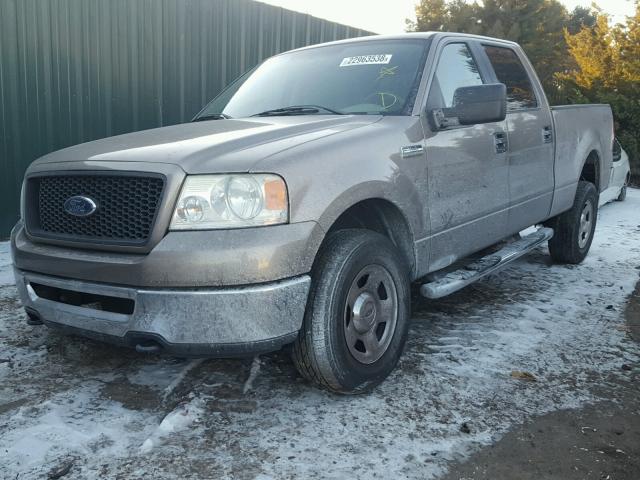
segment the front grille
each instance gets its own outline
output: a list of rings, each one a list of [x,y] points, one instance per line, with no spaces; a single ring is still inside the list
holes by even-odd
[[[27,198],[27,228],[32,235],[45,238],[84,242],[130,245],[144,245],[151,235],[164,189],[164,178],[160,176],[104,175],[71,174],[62,176],[42,176],[29,179]],[[82,196],[90,198],[97,206],[94,213],[85,217],[72,215],[65,210],[65,202],[73,196]]]

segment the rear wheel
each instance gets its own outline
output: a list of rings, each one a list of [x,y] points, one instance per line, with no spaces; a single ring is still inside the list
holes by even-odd
[[[620,202],[624,201],[626,199],[627,191],[627,186],[629,182],[629,178],[627,177],[624,184],[621,189],[619,195],[616,200]]]
[[[385,236],[366,230],[343,230],[335,233],[328,239],[320,252],[312,273],[312,285],[303,326],[293,348],[293,358],[297,368],[306,379],[337,393],[351,394],[369,391],[386,378],[395,367],[404,347],[410,317],[410,295],[408,266],[394,245]]]
[[[598,196],[596,188],[592,183],[580,180],[572,208],[547,222],[547,225],[554,229],[554,236],[549,242],[549,248],[550,254],[554,261],[561,263],[577,264],[583,261],[589,250],[592,242],[597,220],[597,214]]]

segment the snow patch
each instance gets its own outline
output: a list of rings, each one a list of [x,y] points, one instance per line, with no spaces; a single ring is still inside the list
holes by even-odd
[[[13,472],[34,473],[43,467],[52,464],[61,457],[74,454],[81,455],[97,455],[107,457],[120,457],[128,454],[134,440],[145,428],[142,416],[135,412],[124,408],[116,402],[95,403],[95,386],[88,381],[84,388],[79,388],[70,396],[66,392],[54,395],[51,399],[34,406],[22,406],[11,416],[4,418],[0,446],[3,453],[2,465],[0,471]]]
[[[249,375],[243,386],[243,394],[247,394],[251,390],[253,386],[253,382],[254,382],[259,373],[261,364],[260,359],[257,354],[253,359]]]
[[[0,242],[0,287],[10,285],[14,285],[15,283],[12,266],[12,262],[10,250],[10,242]]]
[[[166,438],[171,435],[184,430],[191,425],[198,422],[204,411],[201,399],[192,399],[190,402],[184,403],[177,406],[174,410],[167,414],[152,435],[144,441],[139,450],[143,454],[149,453],[156,446],[161,445]]]
[[[189,372],[193,369],[200,365],[205,359],[196,359],[187,363],[187,365],[177,374],[173,380],[165,389],[163,393],[163,400],[166,400],[180,384],[184,379]]]

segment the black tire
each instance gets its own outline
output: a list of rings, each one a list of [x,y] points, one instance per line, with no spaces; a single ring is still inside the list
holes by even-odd
[[[597,220],[598,198],[598,193],[594,184],[584,181],[579,181],[573,205],[571,209],[545,223],[554,229],[554,235],[548,243],[550,255],[554,261],[559,263],[578,264],[582,262],[588,253],[592,242]],[[586,215],[589,222],[587,226],[585,222]],[[590,204],[590,214],[587,209]]]
[[[626,199],[627,191],[627,186],[625,183],[621,189],[621,190],[618,197],[617,197],[616,201],[621,202],[622,202]]]
[[[410,291],[409,270],[404,259],[393,244],[385,236],[366,230],[349,229],[336,232],[327,239],[317,256],[312,273],[312,283],[302,328],[292,350],[292,356],[299,373],[308,380],[333,392],[344,394],[354,394],[368,392],[385,379],[395,367],[402,353],[407,335],[410,317]],[[349,306],[348,297],[352,296],[355,285],[363,290],[356,291],[359,299],[370,291],[380,292],[380,286],[374,289],[377,279],[371,281],[368,275],[356,278],[370,268],[382,275],[387,286],[382,293],[395,290],[396,295],[388,294],[370,300],[374,305],[372,314],[369,308],[360,321],[381,322],[384,333],[377,337],[378,341],[389,342],[377,360],[370,359],[372,363],[364,363],[356,358],[352,352],[363,357],[369,353],[368,346],[362,354],[353,349],[358,347],[357,341],[349,346],[347,341],[349,327],[362,326],[354,320],[354,311]],[[382,322],[383,312],[388,311],[387,301],[396,299],[396,314],[395,328],[385,331],[394,321]],[[372,326],[369,333],[378,335],[377,329]]]

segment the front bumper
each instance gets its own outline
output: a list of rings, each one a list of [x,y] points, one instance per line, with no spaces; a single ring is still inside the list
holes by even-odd
[[[18,290],[24,306],[30,314],[35,314],[46,324],[100,340],[134,347],[140,345],[157,345],[168,353],[177,355],[222,357],[244,355],[272,351],[294,340],[302,324],[311,278],[305,275],[269,283],[226,288],[186,289],[157,289],[133,288],[68,279],[24,271],[16,268],[14,271]]]
[[[251,284],[266,283],[307,274],[310,270],[324,233],[316,222],[307,222],[241,229],[168,232],[152,250],[146,254],[91,250],[53,245],[35,241],[29,238],[21,221],[12,230],[11,243],[13,262],[18,269],[55,277],[70,278],[96,283],[105,283],[145,289],[233,287]]]

